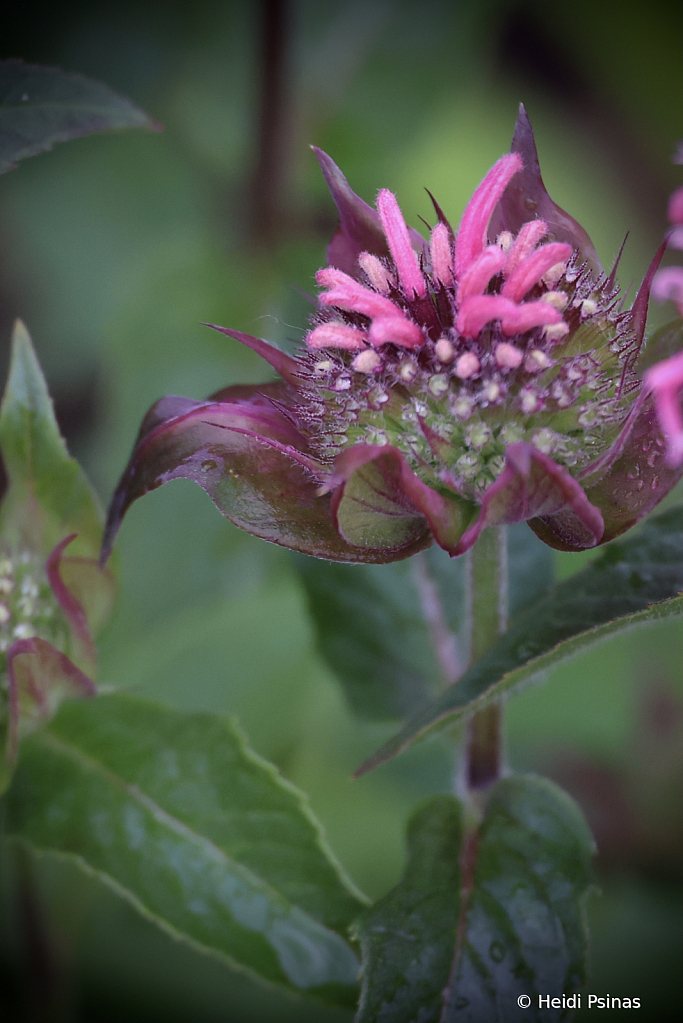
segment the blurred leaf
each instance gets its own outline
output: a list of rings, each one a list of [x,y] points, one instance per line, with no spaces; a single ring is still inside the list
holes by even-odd
[[[677,354],[683,346],[683,325],[679,318],[663,326],[652,334],[648,340],[638,360],[637,367],[638,373],[641,374],[657,362]]]
[[[523,684],[542,676],[546,671],[601,641],[629,629],[683,614],[683,597],[677,596],[683,588],[683,508],[675,508],[648,521],[638,535],[609,545],[587,568],[556,586],[517,620],[491,649],[433,703],[413,718],[402,731],[363,764],[358,773],[363,773],[402,751],[417,738],[446,723],[451,724]]]
[[[591,880],[592,839],[578,808],[565,793],[541,778],[516,776],[503,780],[491,793],[482,824],[462,845],[462,809],[457,800],[445,796],[432,799],[417,811],[409,827],[409,862],[400,884],[362,917],[357,926],[363,954],[363,986],[357,1023],[464,1023],[470,1021],[551,1021],[563,1018],[563,1010],[537,1010],[539,994],[555,996],[574,993],[585,980],[587,944],[582,902]],[[519,1008],[518,995],[530,995],[531,1008]]]
[[[326,848],[317,824],[301,795],[267,763],[250,751],[227,720],[204,714],[186,715],[128,696],[115,695],[64,707],[48,728],[26,743],[7,803],[8,832],[39,850],[73,857],[166,931],[247,970],[261,978],[335,1004],[354,1004],[358,963],[349,945],[340,936],[363,903]]]
[[[463,834],[461,804],[450,796],[436,796],[422,805],[414,814],[408,826],[408,860],[405,872],[399,884],[362,916],[355,928],[360,939],[363,957],[362,990],[357,1023],[390,1023],[439,1020],[442,1003],[442,992],[447,982],[454,954],[461,901],[461,878],[460,859]]]
[[[463,624],[465,560],[450,558],[441,548],[434,546],[411,559],[386,566],[343,566],[306,558],[294,558],[304,584],[321,652],[338,676],[353,709],[361,718],[390,719],[413,713],[448,682],[454,682],[464,667],[464,651],[460,650],[456,638]],[[510,613],[513,618],[552,584],[553,554],[523,523],[508,529],[510,576]]]
[[[19,160],[47,151],[56,143],[110,129],[142,126],[152,128],[157,127],[146,113],[105,85],[59,69],[25,64],[18,60],[0,61],[0,174],[14,168]]]
[[[5,392],[0,409],[0,447],[11,486],[3,502],[1,525],[3,539],[10,545],[19,541],[46,554],[70,532],[79,533],[72,549],[75,553],[94,557],[98,556],[102,525],[102,517],[94,494],[77,462],[70,457],[56,422],[52,402],[27,330],[18,320],[13,333],[11,363]]]

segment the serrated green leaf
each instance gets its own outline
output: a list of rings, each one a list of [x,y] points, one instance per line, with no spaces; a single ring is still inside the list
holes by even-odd
[[[70,532],[79,534],[69,553],[97,558],[102,529],[102,516],[95,496],[77,462],[70,457],[56,422],[51,398],[29,335],[24,325],[19,320],[14,327],[9,375],[0,410],[0,448],[9,479],[9,489],[3,503],[1,527],[3,538],[10,545],[21,542],[46,554]]]
[[[321,652],[338,676],[352,707],[359,716],[374,719],[391,719],[413,713],[461,673],[463,654],[457,643],[463,620],[464,594],[464,559],[451,559],[441,548],[434,546],[410,559],[384,566],[332,564],[308,558],[294,558],[305,588]],[[510,613],[514,617],[549,587],[552,581],[553,553],[523,523],[508,529],[510,572]]]
[[[0,174],[12,169],[19,160],[49,150],[56,143],[106,130],[133,127],[155,128],[155,124],[141,109],[103,84],[60,69],[26,64],[18,60],[0,61]]]
[[[129,696],[114,695],[63,707],[51,725],[26,743],[7,803],[7,831],[38,850],[73,857],[167,931],[265,980],[333,1003],[354,1004],[358,963],[350,946],[341,936],[364,902],[337,866],[303,797],[267,763],[246,748],[243,740],[228,720],[205,714],[184,715]]]
[[[406,1023],[418,1020],[422,1023],[439,1019],[442,1003],[442,992],[447,982],[454,954],[461,900],[461,880],[460,859],[463,834],[462,807],[458,801],[449,796],[437,796],[422,805],[413,816],[408,826],[408,860],[406,870],[399,884],[361,917],[355,927],[363,954],[362,989],[356,1023]]]
[[[406,748],[417,738],[439,727],[456,721],[531,680],[537,679],[550,669],[596,644],[627,630],[683,614],[683,597],[678,596],[683,588],[683,509],[675,508],[647,522],[640,533],[626,540],[612,543],[587,568],[554,587],[535,605],[515,621],[499,641],[452,686],[411,720],[404,729],[361,766],[359,774],[377,766]]]
[[[539,995],[555,997],[574,994],[586,980],[588,938],[583,909],[584,897],[593,880],[590,860],[595,847],[583,816],[571,798],[546,779],[519,776],[502,780],[492,793],[478,837],[464,939],[456,954],[445,997],[441,1023],[549,1023],[567,1018],[569,1013],[561,1008],[539,1008]],[[524,994],[532,999],[529,1008],[519,1007],[517,999]]]
[[[569,797],[550,782],[538,778],[518,776],[501,780],[491,793],[481,825],[463,839],[461,803],[451,797],[437,797],[419,808],[409,827],[409,861],[401,883],[361,917],[356,926],[363,954],[362,991],[357,1023],[551,1023],[567,1017],[562,1009],[539,1008],[538,995],[558,997],[576,992],[586,977],[587,936],[583,915],[583,900],[592,880],[590,861],[594,845],[581,813]],[[528,1009],[517,1005],[520,994],[531,998]]]

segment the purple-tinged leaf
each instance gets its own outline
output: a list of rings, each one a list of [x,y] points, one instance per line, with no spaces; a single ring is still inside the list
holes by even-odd
[[[138,107],[103,84],[60,69],[26,64],[19,60],[0,60],[0,174],[14,168],[21,159],[47,151],[56,143],[106,130],[134,127],[142,127],[160,130],[160,126]]]
[[[63,556],[64,550],[75,538],[77,534],[71,534],[59,543],[50,554],[46,562],[46,572],[50,586],[68,623],[72,640],[72,656],[78,665],[91,674],[96,673],[97,663],[97,652],[92,636],[87,615],[82,602],[67,585],[63,577],[63,572],[65,560]],[[108,577],[107,569],[100,569],[96,562],[90,559],[77,559],[81,566],[80,577],[80,596],[85,598],[88,604],[91,590],[96,592],[103,588],[111,592],[108,581],[100,581],[99,576]],[[91,571],[86,573],[82,570],[86,563],[90,565]]]
[[[543,183],[533,131],[524,105],[521,103],[510,152],[520,154],[525,166],[510,182],[493,214],[489,229],[489,238],[493,242],[502,230],[508,230],[515,236],[526,222],[540,218],[547,223],[551,240],[566,242],[579,251],[580,260],[587,262],[592,270],[600,271],[601,265],[596,251],[587,233],[577,222],[551,199]]]
[[[634,360],[638,359],[643,342],[647,318],[651,288],[654,277],[660,265],[667,247],[667,241],[664,241],[655,254],[650,264],[638,291],[636,298],[630,311],[630,320],[636,343],[634,347]]]
[[[254,351],[270,365],[282,378],[295,387],[300,383],[299,368],[297,361],[286,353],[281,351],[264,340],[260,339],[239,331],[212,324],[205,325],[240,342]]]
[[[671,467],[666,460],[666,442],[656,415],[654,399],[650,396],[644,403],[620,455],[605,475],[592,487],[589,479],[585,484],[586,494],[591,503],[601,510],[605,524],[605,532],[600,543],[606,543],[628,530],[656,507],[683,475],[683,466]],[[542,540],[550,542],[539,530],[535,523],[530,523]]]
[[[102,549],[102,561],[106,561],[124,514],[135,500],[172,479],[188,478],[203,488],[227,519],[254,535],[296,551],[331,560],[380,563],[397,558],[394,551],[376,550],[362,551],[347,544],[334,529],[329,495],[319,496],[323,475],[322,468],[306,451],[306,441],[289,418],[274,405],[273,397],[288,385],[278,383],[250,389],[240,386],[222,392],[222,402],[199,402],[178,398],[164,398],[148,412],[128,466],[111,501]],[[428,534],[421,546],[408,543],[399,556],[407,556],[430,541]]]
[[[479,517],[465,532],[454,553],[460,555],[471,548],[484,528],[495,525],[517,523],[537,517],[553,523],[559,536],[574,550],[596,546],[602,536],[604,527],[600,511],[589,502],[583,489],[561,466],[526,442],[520,442],[508,446],[506,450],[506,465],[500,477],[488,488],[483,497]]]
[[[328,264],[341,270],[357,279],[362,279],[357,257],[365,251],[380,257],[390,257],[389,249],[377,211],[364,202],[350,187],[346,178],[331,158],[317,147],[311,147],[317,158],[340,217],[340,224],[328,248]],[[409,227],[408,232],[413,247],[419,254],[426,249],[426,242],[417,231]]]
[[[431,544],[431,535],[446,550],[453,553],[463,531],[472,516],[472,506],[457,495],[445,497],[421,481],[413,472],[403,454],[392,446],[358,445],[343,452],[335,461],[335,471],[330,482],[336,489],[333,496],[332,506],[338,530],[349,543],[362,547],[396,550],[417,542],[421,549]]]
[[[94,696],[96,691],[94,683],[66,655],[59,651],[50,643],[38,637],[16,640],[7,652],[9,723],[7,740],[6,761],[11,766],[16,760],[20,740],[53,717],[64,698],[81,698]]]

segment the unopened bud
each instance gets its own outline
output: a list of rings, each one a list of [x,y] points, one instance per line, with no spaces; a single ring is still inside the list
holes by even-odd
[[[562,262],[559,262],[551,267],[543,276],[542,279],[546,286],[553,289],[565,272],[566,264]]]
[[[535,392],[529,389],[523,389],[519,395],[519,401],[522,412],[527,415],[531,415],[539,408],[540,402]]]
[[[569,333],[569,326],[563,322],[546,325],[543,330],[543,333],[547,340],[554,342],[558,342]]]
[[[549,304],[554,308],[561,312],[567,305],[568,301],[568,297],[564,292],[551,290],[541,296],[541,300]]]
[[[496,346],[495,353],[495,359],[497,364],[500,368],[513,369],[518,368],[523,359],[523,352],[515,346],[506,342],[501,342]]]
[[[476,355],[472,352],[464,352],[458,359],[455,366],[455,374],[461,379],[468,379],[478,372],[480,368],[480,362]]]
[[[418,371],[417,365],[411,359],[401,360],[398,366],[398,375],[401,380],[406,383],[411,383],[416,378]]]
[[[435,345],[435,353],[438,360],[445,364],[452,362],[455,356],[455,348],[449,339],[445,337],[440,337]]]
[[[371,374],[376,372],[382,368],[383,364],[381,356],[373,349],[366,349],[358,354],[352,361],[352,368],[357,372],[367,374]]]
[[[527,372],[532,373],[539,372],[548,368],[552,365],[552,362],[546,354],[539,349],[532,349],[527,355],[524,363],[524,367]]]
[[[375,290],[384,295],[388,295],[394,283],[394,278],[378,257],[368,252],[363,252],[358,256],[358,261],[362,269],[365,273],[371,285]]]
[[[495,403],[500,397],[502,392],[501,387],[496,381],[489,381],[482,390],[482,395],[486,402],[491,403]]]
[[[436,396],[439,396],[447,392],[449,387],[448,379],[445,374],[438,374],[431,377],[428,382],[429,391]]]

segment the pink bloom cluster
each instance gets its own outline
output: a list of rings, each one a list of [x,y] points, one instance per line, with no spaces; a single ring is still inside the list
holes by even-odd
[[[561,277],[572,254],[572,246],[563,242],[540,243],[549,231],[546,221],[537,218],[524,224],[515,237],[508,231],[501,232],[494,244],[487,244],[487,232],[492,215],[512,177],[524,168],[519,153],[504,155],[491,169],[474,194],[463,215],[454,245],[448,225],[440,220],[430,234],[429,253],[433,281],[449,289],[455,282],[455,325],[461,338],[476,338],[485,326],[497,320],[506,339],[541,326],[546,339],[559,340],[570,331],[560,314],[568,299],[563,293],[549,290],[539,299],[524,302],[526,295],[539,283],[550,285]],[[420,348],[426,340],[420,321],[429,287],[394,194],[382,189],[377,199],[377,210],[395,269],[396,278],[376,254],[361,252],[358,261],[372,287],[367,287],[340,269],[328,267],[317,272],[317,283],[328,290],[320,298],[321,305],[367,316],[372,320],[368,330],[333,321],[321,324],[310,331],[305,341],[311,349],[343,349],[359,351],[351,366],[359,372],[376,372],[383,361],[367,349],[389,343],[411,350]],[[524,358],[523,350],[503,340],[496,345],[495,358],[501,368],[517,368]],[[461,352],[454,367],[457,378],[468,379],[480,370],[480,363],[474,351]],[[406,311],[389,296],[398,286],[409,301]],[[497,293],[486,293],[494,277],[503,281]],[[449,342],[445,337],[440,349],[447,355]],[[415,305],[416,317],[410,317],[410,305]]]

